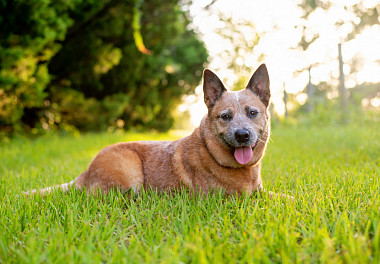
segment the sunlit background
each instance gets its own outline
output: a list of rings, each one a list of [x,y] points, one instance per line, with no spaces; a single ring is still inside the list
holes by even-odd
[[[339,125],[359,121],[380,121],[380,0],[265,0],[97,0],[38,1],[13,0],[0,2],[0,137],[17,133],[42,134],[51,131],[81,132],[92,131],[151,131],[188,130],[198,125],[206,110],[203,100],[201,77],[203,69],[209,68],[218,74],[228,88],[234,90],[243,89],[254,71],[262,62],[267,64],[271,82],[272,103],[270,108],[273,124],[330,123]]]
[[[317,1],[325,4],[324,8],[316,8],[306,15],[305,9],[300,5],[300,1],[292,0],[279,0],[256,1],[238,0],[234,1],[224,0],[211,1],[207,0],[194,0],[190,8],[190,13],[193,18],[192,25],[198,30],[209,52],[210,58],[209,68],[215,71],[218,75],[230,89],[234,89],[239,78],[248,78],[261,63],[266,63],[270,74],[272,98],[275,113],[280,116],[284,116],[284,90],[290,94],[294,94],[297,101],[302,105],[306,102],[307,96],[304,90],[308,83],[309,77],[308,69],[310,68],[311,83],[315,85],[326,83],[338,88],[339,81],[338,43],[342,43],[342,53],[344,65],[345,85],[347,89],[353,88],[360,84],[380,82],[380,27],[379,23],[380,1],[376,0],[355,0]],[[179,111],[190,111],[192,124],[197,126],[203,116],[207,111],[203,102],[202,85],[196,87],[196,95],[186,96],[184,104],[179,107]],[[380,107],[380,94],[369,100],[364,100],[362,104],[370,104],[374,107]],[[337,88],[326,94],[330,98],[338,97]],[[245,70],[239,72],[239,68],[250,69],[250,74]]]

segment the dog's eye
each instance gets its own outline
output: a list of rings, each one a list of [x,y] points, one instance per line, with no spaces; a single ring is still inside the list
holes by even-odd
[[[252,117],[254,117],[258,115],[259,111],[257,110],[250,110],[249,112],[249,116]]]
[[[223,113],[220,117],[225,121],[228,121],[232,119],[232,116],[231,115],[227,113]]]

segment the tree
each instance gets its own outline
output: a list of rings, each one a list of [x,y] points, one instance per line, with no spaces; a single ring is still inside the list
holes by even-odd
[[[25,1],[17,0],[3,2],[1,14],[12,14],[0,20],[1,32],[2,36],[1,77],[0,81],[7,84],[6,89],[0,96],[5,95],[11,103],[1,109],[16,109],[18,114],[11,117],[12,110],[6,111],[0,110],[0,130],[6,128],[11,130],[38,127],[48,128],[74,126],[82,130],[104,129],[108,127],[143,127],[164,130],[170,128],[172,122],[171,111],[180,101],[182,95],[193,91],[201,76],[197,74],[202,69],[202,65],[207,59],[207,53],[203,43],[199,41],[194,31],[187,29],[189,23],[188,16],[181,8],[178,0],[152,1],[121,0],[87,1]],[[23,93],[28,99],[14,103],[11,98]],[[33,70],[26,71],[23,67],[28,57]],[[142,37],[147,48],[142,50]],[[136,27],[136,11],[140,16]],[[30,98],[34,93],[38,93],[38,97]],[[15,50],[21,52],[14,57]],[[23,38],[24,42],[13,40]],[[24,21],[15,20],[20,16]],[[15,21],[13,24],[4,21]],[[25,77],[23,82],[20,75]],[[25,82],[31,83],[28,87]],[[39,85],[36,90],[36,81]]]
[[[264,55],[262,54],[257,54],[255,49],[259,42],[260,38],[252,22],[242,19],[235,19],[231,17],[226,17],[220,14],[219,16],[224,25],[224,28],[217,30],[218,34],[224,38],[228,43],[225,50],[221,52],[219,56],[223,61],[225,65],[227,65],[228,69],[232,70],[237,79],[235,80],[233,89],[238,90],[245,88],[246,84],[247,84],[252,73],[252,68],[255,64],[255,61],[262,62]]]
[[[313,53],[318,45],[318,42],[324,38],[328,38],[331,44],[331,48],[334,52],[334,54],[338,54],[337,43],[346,43],[358,37],[364,30],[380,24],[380,11],[375,3],[364,3],[362,0],[354,4],[347,4],[343,2],[315,0],[301,0],[299,4],[303,11],[303,15],[299,27],[303,33],[298,45],[301,50]],[[344,58],[346,63],[350,66],[350,73],[353,74],[360,70],[360,65],[358,55],[350,58]],[[325,65],[327,61],[319,56],[314,56],[314,61],[309,62],[310,65],[305,65],[306,68],[319,63],[318,67]],[[325,21],[329,21],[328,28],[323,28],[316,26],[320,20]],[[335,35],[325,33],[325,31],[335,32]],[[336,61],[337,55],[330,59]]]
[[[304,25],[301,26],[303,30],[303,35],[299,45],[305,50],[316,40],[320,37],[320,34],[307,27],[307,21],[312,15],[319,11],[327,11],[332,7],[343,8],[345,13],[350,15],[342,17],[337,16],[335,23],[336,27],[346,26],[344,27],[352,30],[343,30],[346,32],[341,36],[343,41],[348,41],[353,39],[366,28],[380,23],[379,19],[380,15],[377,4],[371,6],[364,4],[362,0],[354,4],[344,4],[343,6],[337,5],[331,0],[326,1],[318,0],[300,0],[299,6],[303,9],[304,13],[303,17]]]
[[[345,45],[351,41],[359,38],[361,33],[375,25],[380,23],[380,16],[378,7],[375,3],[371,3],[362,1],[352,4],[334,1],[308,0],[303,0],[298,4],[303,10],[303,14],[299,28],[301,28],[303,34],[297,47],[306,53],[315,54],[319,47],[319,43],[323,43],[326,37],[331,44],[329,53],[333,56],[307,56],[310,58],[309,65],[305,65],[305,69],[310,68],[326,67],[326,65],[334,65],[335,69],[330,69],[330,84],[332,84],[329,89],[336,93],[339,82],[336,77],[332,78],[332,71],[338,72],[338,43],[339,45],[339,53],[340,87],[344,87],[344,79],[346,78],[352,82],[357,83],[355,76],[360,70],[360,55],[356,54],[350,57],[346,56],[343,52],[343,59],[341,56],[341,44]],[[346,104],[345,89],[340,89],[343,116],[347,115]],[[343,63],[350,68],[350,72],[348,76],[343,77]],[[326,21],[327,26],[315,26],[321,21]],[[326,85],[318,85],[317,86],[323,87]],[[335,31],[335,34],[330,33]]]
[[[64,39],[69,27],[73,25],[73,19],[69,17],[68,12],[74,5],[75,1],[55,2],[35,0],[19,0],[15,1],[0,1],[0,130],[11,131],[24,128],[20,123],[23,117],[25,108],[33,109],[43,107],[43,102],[47,95],[45,89],[50,80],[50,78],[47,67],[50,59],[59,50],[60,45],[57,41]]]

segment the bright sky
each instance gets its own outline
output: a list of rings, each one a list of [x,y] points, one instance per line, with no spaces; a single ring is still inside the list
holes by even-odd
[[[313,63],[319,64],[311,70],[312,82],[316,84],[322,81],[328,81],[334,85],[338,84],[339,69],[338,64],[338,44],[351,30],[349,23],[343,23],[342,27],[336,28],[335,23],[340,20],[346,22],[354,20],[358,24],[360,20],[344,9],[344,5],[350,5],[360,2],[367,7],[377,6],[380,13],[380,0],[336,0],[328,11],[317,11],[309,17],[307,27],[312,32],[318,32],[320,36],[309,48],[306,53],[295,49],[302,35],[302,29],[296,26],[301,24],[302,11],[297,5],[297,0],[269,0],[263,1],[241,0],[218,0],[212,7],[212,15],[203,9],[211,0],[193,0],[193,4],[190,9],[194,24],[201,30],[201,38],[205,43],[210,55],[209,69],[223,68],[223,62],[217,55],[230,44],[219,36],[216,31],[224,26],[218,20],[218,12],[237,19],[244,19],[252,22],[255,27],[253,30],[259,34],[260,38],[259,45],[254,49],[256,53],[249,54],[236,63],[243,63],[252,68],[252,73],[259,65],[257,58],[260,53],[264,54],[264,61],[268,67],[271,83],[272,100],[278,113],[283,113],[283,95],[284,83],[287,92],[296,93],[304,89],[308,81],[308,75],[306,71],[299,74],[295,73]],[[344,43],[342,47],[346,85],[349,88],[364,82],[380,82],[380,25],[375,25],[365,30],[358,36],[354,40]],[[202,86],[196,88],[196,96],[189,96],[180,108],[181,111],[189,109],[192,123],[197,126],[203,116],[207,111],[203,102]],[[361,67],[358,73],[354,75],[347,75],[350,71],[349,62],[354,58],[359,59]],[[230,71],[222,69],[216,72],[221,79],[227,79],[226,86],[230,86],[234,79]]]

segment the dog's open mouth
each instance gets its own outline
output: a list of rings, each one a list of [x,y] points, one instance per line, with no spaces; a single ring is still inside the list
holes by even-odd
[[[248,163],[251,161],[253,154],[253,149],[254,149],[256,145],[256,141],[252,146],[248,146],[238,147],[234,149],[234,156],[237,162],[243,165]]]
[[[250,162],[252,158],[253,154],[253,151],[257,145],[258,141],[259,143],[260,135],[255,142],[250,146],[245,146],[235,147],[228,143],[226,139],[224,137],[223,139],[224,143],[228,146],[230,147],[232,153],[236,160],[239,164],[244,165]]]

